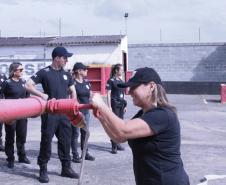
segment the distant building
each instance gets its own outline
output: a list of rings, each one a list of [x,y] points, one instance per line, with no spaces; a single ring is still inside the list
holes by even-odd
[[[73,52],[74,54],[70,59],[66,67],[67,69],[71,69],[75,62],[82,62],[88,65],[93,66],[110,66],[116,63],[122,63],[126,71],[128,68],[128,61],[127,63],[128,54],[127,37],[124,35],[105,35],[103,36],[78,36],[56,37],[0,37],[0,72],[8,74],[8,67],[11,62],[16,61],[23,63],[25,70],[25,76],[29,76],[31,75],[40,69],[50,64],[51,60],[51,53],[54,47],[59,46],[63,46],[67,48],[69,52]]]

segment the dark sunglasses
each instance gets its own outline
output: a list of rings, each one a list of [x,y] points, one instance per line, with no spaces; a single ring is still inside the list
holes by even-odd
[[[23,71],[23,67],[22,69],[18,69],[15,71],[19,71],[22,72]]]
[[[142,84],[147,85],[149,82],[145,83],[143,83],[133,86],[129,88],[129,91],[133,91],[134,90]]]
[[[138,84],[140,85],[136,85],[129,88],[129,91],[133,91],[134,90],[139,86],[142,84]]]

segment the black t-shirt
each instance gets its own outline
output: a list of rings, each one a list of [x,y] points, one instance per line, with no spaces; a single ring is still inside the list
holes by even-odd
[[[107,81],[106,88],[106,90],[111,90],[111,99],[113,99],[117,100],[124,99],[124,88],[120,88],[116,85],[121,83],[124,82],[120,79],[115,78],[117,77],[113,77],[111,78]]]
[[[150,127],[154,131],[154,135],[149,137],[134,139],[128,141],[133,153],[133,158],[134,172],[137,185],[189,185],[188,176],[184,170],[182,161],[180,155],[180,125],[176,113],[168,108],[154,108],[143,114],[142,110],[137,113],[133,118],[139,118],[145,121]]]
[[[75,82],[74,83],[77,95],[77,98],[80,104],[88,104],[90,101],[90,99],[91,85],[87,79],[84,79],[82,83],[79,82],[75,80]],[[87,109],[82,110],[83,113],[87,113],[89,110]]]
[[[2,92],[6,100],[7,99],[14,99],[25,98],[29,96],[29,92],[28,94],[25,88],[25,83],[26,81],[22,79],[19,79],[19,81],[16,81],[12,79],[7,79],[9,80],[5,80],[1,85],[2,89],[1,87],[1,92]]]
[[[4,74],[0,74],[0,89],[1,91],[1,84],[7,79],[5,75]],[[3,94],[2,94],[0,90],[0,100],[2,97],[3,99]]]
[[[63,68],[59,70],[54,70],[51,66],[47,66],[39,71],[34,75],[30,78],[37,84],[41,83],[45,94],[48,94],[49,98],[50,99],[54,98],[59,99],[68,98],[68,87],[72,86],[73,85],[73,81],[72,77],[70,73],[65,71]]]

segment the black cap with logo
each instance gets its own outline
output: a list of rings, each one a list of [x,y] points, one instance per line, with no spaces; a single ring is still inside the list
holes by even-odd
[[[81,69],[86,69],[90,66],[87,66],[80,62],[76,62],[78,63],[75,63],[73,67],[73,71]]]
[[[136,69],[134,73],[130,79],[125,83],[118,84],[118,87],[122,88],[138,86],[139,85],[147,83],[152,81],[156,83],[157,84],[162,84],[161,79],[157,72],[152,68],[144,67],[145,68],[140,68]]]

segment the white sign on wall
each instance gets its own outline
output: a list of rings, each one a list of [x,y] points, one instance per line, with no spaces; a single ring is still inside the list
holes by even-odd
[[[41,69],[51,64],[51,61],[24,61],[26,62],[20,61],[20,64],[21,62],[24,68],[23,78],[24,77],[26,79]],[[0,62],[0,73],[6,74],[8,76],[9,67],[12,62]]]

